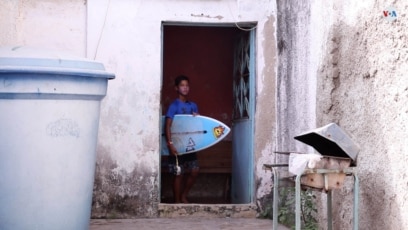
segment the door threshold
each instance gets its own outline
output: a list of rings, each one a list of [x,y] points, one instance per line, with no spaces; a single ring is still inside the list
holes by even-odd
[[[257,212],[257,206],[254,204],[196,204],[192,203],[188,204],[177,204],[159,203],[158,208],[159,218],[168,218],[191,217],[204,217],[213,218],[217,217],[222,218],[256,218]]]

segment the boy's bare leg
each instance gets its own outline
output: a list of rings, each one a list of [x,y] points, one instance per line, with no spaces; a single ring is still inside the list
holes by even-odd
[[[198,175],[199,169],[194,169],[189,174],[187,178],[186,184],[182,194],[181,195],[181,202],[186,203],[188,203],[187,197],[190,190],[194,184]]]
[[[177,203],[181,203],[181,187],[183,176],[181,175],[176,175],[178,176],[174,176],[173,186],[174,202]]]

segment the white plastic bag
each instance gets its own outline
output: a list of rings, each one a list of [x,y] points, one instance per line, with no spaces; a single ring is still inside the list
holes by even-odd
[[[290,153],[289,158],[289,172],[296,175],[302,174],[306,168],[306,167],[313,168],[314,168],[316,164],[322,157],[321,155],[315,154],[306,154]]]
[[[309,155],[308,168],[312,169],[315,168],[318,163],[322,158],[323,156],[316,154],[306,154]]]

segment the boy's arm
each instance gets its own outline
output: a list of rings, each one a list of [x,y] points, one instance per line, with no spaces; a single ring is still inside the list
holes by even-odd
[[[196,116],[200,115],[198,111],[198,106],[194,103],[193,111],[192,115],[195,116]]]
[[[168,117],[166,117],[165,126],[165,135],[167,143],[167,145],[171,155],[177,155],[177,152],[174,146],[171,138],[171,131],[172,119]]]

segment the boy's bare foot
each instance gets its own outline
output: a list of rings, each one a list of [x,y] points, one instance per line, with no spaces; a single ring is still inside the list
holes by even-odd
[[[182,200],[182,203],[187,203],[185,204],[189,203],[189,202],[186,197],[184,197],[180,200]]]

